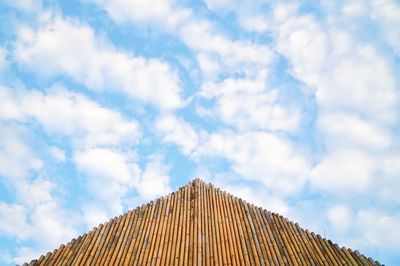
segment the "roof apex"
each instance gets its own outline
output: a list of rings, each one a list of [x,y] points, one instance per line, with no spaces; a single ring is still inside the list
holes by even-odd
[[[175,264],[179,263],[188,264],[201,261],[203,265],[206,260],[215,264],[223,264],[227,262],[239,264],[253,264],[257,262],[274,265],[287,263],[296,265],[326,264],[322,261],[335,265],[342,261],[354,265],[381,265],[377,262],[357,252],[337,245],[319,235],[303,229],[288,219],[248,203],[209,183],[207,184],[199,178],[195,178],[173,192],[153,200],[112,219],[80,237],[41,257],[37,260],[32,261],[33,265],[51,265],[56,263],[75,264],[95,264],[112,265],[121,263],[138,264],[157,261],[161,264]]]
[[[189,182],[187,185],[193,185],[197,186],[201,184],[206,184],[202,179],[197,177],[190,181]]]

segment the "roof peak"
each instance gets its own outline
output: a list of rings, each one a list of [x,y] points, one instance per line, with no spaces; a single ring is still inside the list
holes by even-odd
[[[189,181],[190,182],[186,185],[192,185],[190,184],[194,185],[205,184],[205,182],[200,178],[194,178],[193,180]]]
[[[297,224],[278,214],[273,213],[249,203],[199,178],[195,178],[175,191],[129,211],[102,224],[80,237],[41,257],[37,260],[32,261],[32,265],[63,264],[95,264],[112,265],[121,263],[132,264],[144,264],[158,262],[163,265],[180,264],[201,263],[207,261],[211,264],[254,264],[258,262],[265,264],[288,264],[307,265],[328,263],[334,265],[344,262],[354,265],[380,265],[379,263],[351,249],[342,248],[317,234],[303,229]],[[312,246],[303,244],[312,242]],[[276,239],[275,243],[269,240]]]

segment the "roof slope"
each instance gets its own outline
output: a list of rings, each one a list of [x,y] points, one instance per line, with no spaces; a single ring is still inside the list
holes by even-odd
[[[103,224],[54,251],[33,261],[28,265],[149,265],[232,265],[371,265],[380,265],[379,263],[358,253],[335,244],[307,230],[281,216],[259,208],[197,179],[175,192],[130,211]]]

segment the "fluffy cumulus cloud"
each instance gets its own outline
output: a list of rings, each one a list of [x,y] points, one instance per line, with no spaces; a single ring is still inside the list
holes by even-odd
[[[152,1],[136,0],[132,1],[126,0],[115,1],[103,0],[85,0],[85,1],[94,3],[101,6],[103,8],[109,13],[113,20],[120,22],[130,21],[136,23],[147,23],[165,27],[168,29],[173,29],[189,17],[191,13],[188,9],[182,8],[177,6],[174,0],[168,0],[161,3],[153,0]]]
[[[210,10],[218,14],[225,14],[230,12],[234,12],[238,21],[240,26],[247,31],[261,33],[266,32],[269,28],[270,23],[267,19],[266,7],[264,6],[262,1],[252,1],[251,5],[245,3],[241,1],[211,0],[206,0],[205,3]]]
[[[25,209],[20,205],[14,204],[10,205],[5,203],[0,202],[0,213],[3,218],[0,224],[0,233],[10,235],[14,235],[18,236],[24,229],[25,224],[26,220],[26,216]]]
[[[97,200],[101,200],[111,209],[113,214],[117,214],[123,211],[122,199],[126,192],[136,184],[139,177],[140,170],[131,155],[108,149],[100,148],[94,148],[78,152],[74,156],[74,162],[80,170],[88,176],[87,184],[91,192],[95,195]]]
[[[392,20],[390,13],[386,13],[384,18],[377,19],[376,11],[373,7],[392,5],[396,13],[396,5],[392,2],[376,1],[371,6],[361,1],[349,1],[351,2],[324,3],[322,7],[328,18],[323,24],[314,15],[301,13],[298,5],[278,5],[273,12],[275,22],[273,27],[277,37],[275,43],[278,52],[285,56],[290,66],[290,70],[294,76],[315,90],[316,103],[319,111],[316,124],[325,149],[311,173],[311,185],[316,190],[323,190],[333,194],[348,197],[349,193],[355,193],[363,199],[367,193],[374,193],[391,195],[391,183],[383,180],[391,179],[384,170],[388,161],[397,156],[398,142],[394,132],[398,126],[398,110],[399,101],[398,80],[395,75],[396,67],[393,62],[393,53],[383,49],[382,45],[393,45],[395,31],[391,32],[391,42],[384,38],[363,38],[363,27],[369,23],[375,23],[379,27],[388,20]],[[366,226],[364,219],[373,216],[390,228],[391,222],[396,219],[396,214],[391,213],[391,208],[383,210],[379,215],[364,203],[347,202],[348,206],[336,206],[331,208],[328,214],[329,219],[337,230],[351,235],[346,241],[357,239],[368,244],[361,246],[376,246],[375,237],[365,238],[365,235],[377,236],[382,233],[378,227],[374,228]],[[350,234],[353,228],[360,227],[359,235]],[[375,36],[388,34],[384,31],[370,33]],[[354,25],[351,27],[342,27],[350,23]],[[353,222],[357,225],[352,227]]]
[[[244,1],[207,0],[200,2],[121,0],[82,0],[70,5],[63,1],[29,1],[0,3],[0,11],[7,15],[0,19],[6,27],[0,34],[0,172],[0,217],[0,248],[0,264],[20,263],[42,254],[95,226],[138,205],[170,192],[199,176],[246,200],[300,222],[304,226],[383,262],[396,265],[399,261],[399,196],[400,154],[399,129],[400,81],[399,77],[400,31],[394,26],[400,23],[400,5],[396,0],[348,1],[322,1],[310,3],[303,1]]]
[[[36,90],[21,90],[2,87],[0,90],[1,96],[0,118],[7,120],[11,120],[28,122],[33,119],[39,122],[49,134],[60,134],[71,137],[80,147],[90,147],[99,145],[114,146],[123,143],[131,144],[136,142],[139,132],[139,127],[135,120],[127,121],[120,113],[103,107],[81,94],[71,92],[61,87],[50,88],[48,93],[44,93]]]
[[[364,232],[364,236],[362,240],[365,240],[366,244],[363,245],[384,246],[389,249],[395,249],[399,244],[400,235],[400,231],[397,226],[400,220],[400,216],[398,214],[394,215],[388,215],[381,211],[374,209],[362,209],[357,213],[356,220],[356,225],[359,225],[360,229]]]
[[[339,231],[343,231],[348,229],[351,226],[353,219],[351,212],[346,206],[337,205],[330,208],[328,212],[328,217],[329,221],[332,225],[335,230]]]
[[[32,254],[36,255],[42,254],[48,250],[57,247],[77,234],[76,227],[78,223],[77,214],[69,211],[62,208],[62,203],[54,196],[55,187],[54,183],[45,179],[39,178],[32,181],[25,179],[16,180],[12,181],[18,196],[16,204],[9,204],[2,202],[0,204],[0,212],[2,219],[0,226],[0,235],[4,235],[15,238],[22,245],[18,247],[19,255],[12,258],[9,262],[22,263],[30,259]],[[24,243],[34,243],[33,247],[25,246]],[[25,195],[30,195],[27,199]],[[26,253],[27,249],[30,253]]]
[[[7,52],[4,48],[0,47],[0,69],[2,69],[6,68],[7,64],[8,64],[7,60],[6,56],[7,58]]]
[[[396,53],[398,55],[400,55],[400,32],[398,28],[389,29],[390,25],[394,25],[400,22],[399,16],[400,14],[400,7],[396,1],[381,1],[375,0],[377,1],[372,1],[372,8],[371,6],[372,14],[372,19],[377,22],[387,42],[392,48]]]
[[[7,177],[15,179],[20,179],[24,177],[31,171],[35,171],[40,170],[43,165],[43,163],[31,149],[30,150],[29,144],[24,141],[24,136],[26,136],[26,130],[19,126],[9,126],[2,123],[1,126],[2,132],[1,130],[0,136],[3,141],[0,147],[0,174]]]
[[[33,179],[29,178],[40,174],[44,167],[44,162],[38,158],[38,154],[33,151],[30,147],[31,143],[24,138],[31,138],[29,133],[24,127],[13,125],[8,125],[2,122],[1,126],[4,143],[0,149],[0,155],[2,163],[0,165],[0,173],[2,184],[5,184],[15,192],[15,203],[9,203],[0,201],[0,216],[2,217],[0,225],[0,235],[10,238],[14,238],[24,245],[25,241],[30,241],[36,245],[31,250],[37,254],[42,253],[49,249],[59,245],[76,235],[75,223],[71,216],[70,223],[66,222],[68,215],[60,208],[61,204],[54,196],[55,188],[55,184],[51,181],[45,178],[39,177]],[[30,257],[21,256],[19,259],[12,256],[1,263],[20,263],[29,259]],[[22,247],[17,248],[20,251]]]
[[[1,214],[9,218],[1,220],[0,234],[13,237],[22,243],[29,241],[36,243],[35,247],[21,245],[14,260],[19,263],[41,254],[75,237],[80,226],[93,226],[103,222],[108,217],[122,213],[126,207],[127,195],[135,191],[142,199],[150,199],[169,192],[169,168],[163,165],[161,158],[148,161],[143,170],[140,169],[134,148],[138,143],[140,135],[139,124],[135,119],[128,119],[117,111],[104,107],[80,93],[72,92],[61,86],[54,86],[44,91],[1,87],[0,92],[1,96],[0,103],[1,135],[4,142],[0,147],[0,174],[16,193],[16,204],[1,203]],[[52,167],[46,160],[46,156],[51,158],[59,166],[69,162],[73,163],[76,173],[84,177],[82,183],[88,199],[96,199],[93,203],[85,202],[74,210],[65,209],[60,194],[69,193],[57,185],[57,177],[45,177]],[[33,138],[43,138],[44,136],[63,140],[63,143],[55,142],[59,145],[48,145],[43,152],[32,148]],[[67,145],[68,153],[60,147]],[[85,224],[79,222],[83,218]]]
[[[17,61],[31,69],[39,72],[45,76],[58,75],[65,75],[93,90],[113,90],[121,92],[135,99],[150,103],[162,109],[174,109],[182,105],[182,100],[180,96],[180,87],[179,78],[172,68],[166,63],[157,59],[149,59],[115,48],[111,43],[96,35],[95,31],[87,25],[71,19],[64,19],[56,17],[39,25],[37,29],[26,26],[21,26],[18,32],[15,54]]]
[[[322,162],[315,167],[311,175],[312,180],[312,184],[318,187],[327,190],[340,192],[347,189],[351,191],[359,192],[363,191],[365,192],[369,190],[374,173],[375,166],[374,157],[370,157],[358,151],[350,150],[342,150],[344,151],[332,152],[325,156]]]
[[[65,152],[59,148],[55,146],[51,147],[50,147],[48,151],[56,160],[61,162],[65,162],[66,158]]]
[[[274,190],[274,192],[282,195],[291,194],[300,190],[306,181],[310,170],[310,165],[306,157],[300,154],[287,139],[278,136],[270,133],[259,131],[254,131],[243,133],[238,133],[228,130],[223,130],[209,134],[205,132],[198,133],[183,120],[178,120],[175,118],[165,118],[158,121],[157,127],[162,132],[164,141],[175,144],[181,149],[183,153],[189,155],[196,161],[201,161],[207,158],[220,158],[228,160],[232,165],[232,169],[243,178],[258,181],[262,183],[269,189]]]
[[[261,186],[254,187],[254,186],[243,184],[224,184],[221,178],[217,176],[216,179],[216,184],[221,186],[224,189],[228,191],[234,195],[252,204],[259,206],[263,206],[269,210],[269,211],[278,213],[283,215],[287,214],[288,209],[288,205],[281,199],[267,192],[266,191],[265,187]]]
[[[164,1],[162,4],[145,1],[113,1],[91,0],[87,2],[95,3],[105,10],[117,23],[130,22],[135,24],[139,23],[146,26],[153,26],[158,30],[172,34],[181,38],[183,42],[197,53],[213,54],[218,56],[220,63],[223,63],[225,67],[229,66],[232,70],[235,66],[246,64],[249,71],[253,70],[259,64],[264,65],[271,59],[271,52],[266,45],[259,45],[246,40],[233,40],[218,31],[215,26],[208,20],[196,15],[192,9],[182,6],[176,1]],[[249,64],[249,61],[256,64]]]
[[[279,101],[279,94],[278,90],[266,90],[263,80],[257,79],[241,79],[229,78],[220,83],[206,83],[202,89],[205,97],[215,99],[216,103],[213,114],[217,114],[225,124],[234,126],[241,130],[261,129],[290,131],[294,131],[297,127],[300,119],[299,110],[294,106],[283,106]]]
[[[18,204],[10,205],[2,204],[2,215],[12,211],[15,215],[7,215],[10,220],[5,220],[1,227],[1,232],[8,235],[12,234],[23,242],[29,240],[37,243],[35,248],[25,247],[20,249],[21,253],[17,259],[19,263],[29,259],[29,254],[38,254],[57,246],[77,235],[76,227],[80,222],[74,218],[81,216],[77,210],[72,211],[61,208],[62,204],[56,194],[61,192],[55,181],[50,178],[43,177],[48,166],[38,153],[31,148],[33,138],[39,136],[29,129],[30,124],[33,130],[38,123],[48,136],[60,136],[70,141],[74,161],[78,170],[84,174],[95,175],[86,182],[89,191],[98,197],[107,201],[112,198],[108,211],[115,214],[122,211],[121,198],[134,185],[136,166],[132,161],[133,156],[119,150],[112,151],[122,146],[131,147],[136,143],[139,135],[139,129],[136,121],[125,119],[120,113],[103,107],[81,94],[70,92],[63,88],[52,88],[46,93],[37,90],[13,89],[1,87],[1,108],[0,112],[3,143],[0,150],[2,161],[0,165],[0,173],[7,183],[11,185],[16,193]],[[66,155],[64,151],[56,146],[49,146],[45,153],[50,155],[56,162],[65,163]]]
[[[309,167],[307,160],[302,155],[297,154],[289,142],[273,134],[258,132],[251,132],[244,134],[238,134],[228,131],[224,131],[210,135],[208,140],[199,148],[198,156],[214,156],[228,159],[232,164],[233,170],[244,178],[261,182],[269,189],[273,189],[275,193],[280,193],[284,194],[296,192],[301,188],[307,178]]]
[[[394,109],[398,105],[399,97],[396,87],[396,81],[391,62],[385,53],[380,53],[377,46],[356,39],[357,28],[348,30],[337,28],[341,21],[335,21],[326,29],[311,16],[303,15],[296,15],[296,9],[291,6],[280,7],[275,12],[277,38],[275,43],[279,52],[286,56],[291,65],[291,70],[296,77],[309,85],[316,88],[316,100],[321,109],[328,113],[341,110],[346,110],[360,114],[383,123],[393,123],[397,116]],[[286,8],[285,12],[279,11]]]
[[[368,185],[382,166],[379,162],[384,155],[392,153],[391,148],[396,143],[391,130],[398,120],[396,109],[399,103],[399,94],[396,88],[396,80],[392,63],[385,53],[380,52],[378,44],[368,43],[357,38],[362,24],[349,29],[339,28],[340,23],[348,22],[350,14],[362,16],[365,7],[360,2],[353,5],[345,5],[341,7],[330,6],[325,8],[332,10],[339,8],[342,13],[332,17],[332,22],[325,28],[312,16],[299,14],[295,6],[280,6],[275,12],[277,38],[276,43],[277,50],[286,56],[291,65],[291,69],[296,77],[312,87],[316,87],[316,99],[320,112],[317,124],[323,135],[327,152],[313,172],[312,181],[319,186],[329,190],[353,189],[367,191]],[[382,153],[378,159],[375,155],[374,150]]]
[[[38,122],[49,135],[60,135],[70,138],[76,152],[75,158],[81,158],[84,154],[86,159],[83,163],[89,169],[93,168],[94,163],[88,160],[98,158],[100,163],[103,159],[116,167],[110,167],[108,172],[112,172],[115,168],[120,169],[124,162],[124,156],[117,152],[107,153],[107,148],[111,149],[122,146],[131,147],[138,141],[139,131],[138,123],[134,120],[125,119],[119,112],[105,108],[81,94],[71,92],[63,88],[51,88],[47,94],[36,90],[13,90],[6,88],[1,88],[2,94],[0,116],[4,121],[15,121],[29,123]],[[10,139],[3,148],[8,149],[10,154],[13,149],[20,161],[30,155],[29,151],[25,151],[22,145],[18,149],[18,143]],[[49,152],[58,160],[65,161],[65,155],[58,147],[50,147]],[[126,171],[122,171],[114,174],[125,180],[128,179]],[[32,167],[39,167],[41,162],[32,158]],[[23,176],[25,172],[23,168],[19,170]],[[96,147],[104,147],[102,150]],[[12,172],[14,168],[10,168]]]
[[[357,246],[360,248],[365,248],[371,246],[382,246],[386,249],[379,252],[383,254],[386,253],[395,252],[398,244],[400,231],[397,226],[399,219],[399,214],[389,215],[381,210],[370,208],[363,208],[356,211],[352,210],[348,207],[341,205],[335,205],[328,210],[328,218],[332,226],[333,231],[349,245]],[[362,234],[358,237],[353,237],[357,233]]]
[[[153,158],[150,158],[140,178],[138,189],[140,194],[143,198],[148,200],[168,193],[172,190],[169,186],[170,178],[168,174],[169,170],[168,166],[163,164],[161,159],[158,155]]]
[[[181,119],[179,119],[172,115],[166,115],[159,118],[156,122],[156,128],[160,133],[162,135],[163,141],[171,143],[178,145],[184,154],[190,154],[196,149],[199,144],[200,138],[199,134],[193,129],[191,125],[190,125]]]
[[[17,1],[5,0],[3,4],[4,4],[9,7],[13,8],[21,12],[36,12],[40,11],[43,5],[43,1],[41,0],[31,0]]]
[[[74,237],[77,233],[74,227],[74,219],[68,213],[61,210],[59,205],[53,202],[47,202],[36,207],[32,214],[30,215],[30,219],[32,219],[32,223],[28,227],[26,230],[26,236],[24,236],[34,240],[38,243],[41,250],[44,250],[44,248],[56,247],[60,245],[65,241]],[[67,223],[66,221],[69,216],[71,223]]]
[[[385,150],[392,145],[394,140],[391,131],[384,127],[377,121],[364,119],[359,115],[353,113],[349,114],[341,112],[325,114],[318,122],[318,125],[321,131],[323,131],[327,144],[332,149],[336,149],[340,147],[355,147],[361,149]],[[336,122],[340,120],[340,124]]]

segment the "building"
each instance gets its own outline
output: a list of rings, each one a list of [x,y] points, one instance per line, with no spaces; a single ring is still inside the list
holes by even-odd
[[[187,185],[168,195],[136,208],[121,216],[117,217],[85,234],[33,261],[28,265],[381,265],[377,262],[357,252],[337,245],[319,235],[303,229],[298,225],[277,214],[269,212],[244,201],[196,178]]]

